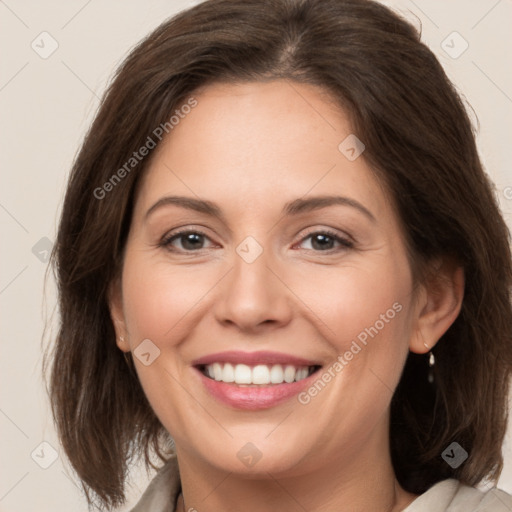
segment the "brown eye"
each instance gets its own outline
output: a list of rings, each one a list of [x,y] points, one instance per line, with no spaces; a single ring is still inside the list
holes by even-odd
[[[160,245],[169,249],[170,250],[176,250],[180,251],[191,252],[207,248],[204,245],[205,241],[210,239],[203,233],[198,231],[182,231],[177,233],[166,236],[162,241]]]
[[[333,232],[329,231],[318,231],[309,234],[301,240],[301,243],[311,238],[310,247],[306,247],[306,249],[312,250],[320,252],[325,251],[331,251],[336,249],[336,244],[343,249],[345,249],[353,247],[353,243]]]

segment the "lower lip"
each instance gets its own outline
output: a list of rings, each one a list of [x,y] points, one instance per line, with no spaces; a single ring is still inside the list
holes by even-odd
[[[298,395],[302,390],[310,384],[311,380],[315,378],[318,371],[308,377],[297,382],[289,383],[275,384],[267,386],[242,386],[232,383],[227,383],[207,378],[199,369],[193,368],[199,375],[205,388],[213,397],[225,404],[238,409],[251,410],[258,410],[273,407],[288,400],[294,396]]]

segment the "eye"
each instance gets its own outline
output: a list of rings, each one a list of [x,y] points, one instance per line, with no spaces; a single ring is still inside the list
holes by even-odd
[[[184,230],[177,233],[173,233],[164,237],[159,245],[173,251],[178,250],[176,251],[192,252],[208,248],[203,246],[204,242],[209,239],[206,234],[196,230]]]
[[[166,235],[159,244],[160,246],[176,252],[196,252],[200,250],[211,248],[214,245],[206,234],[197,230],[184,230],[179,232]],[[309,240],[310,247],[305,247],[306,250],[312,250],[316,252],[325,252],[336,251],[336,243],[338,246],[338,250],[342,250],[354,247],[353,242],[348,239],[341,236],[334,232],[327,230],[322,230],[310,233],[301,240],[301,244]],[[207,240],[212,244],[208,247],[203,246]]]
[[[301,243],[310,239],[310,247],[306,247],[307,250],[312,250],[319,252],[336,251],[336,247],[335,244],[338,244],[338,250],[342,250],[354,247],[353,242],[346,238],[342,237],[336,233],[328,230],[323,230],[321,231],[316,231],[309,234],[301,240]]]

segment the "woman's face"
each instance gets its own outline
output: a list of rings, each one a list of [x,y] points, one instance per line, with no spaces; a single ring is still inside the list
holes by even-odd
[[[387,448],[389,403],[400,376],[416,326],[412,278],[402,234],[389,198],[379,185],[365,161],[346,116],[315,86],[276,81],[238,85],[216,84],[196,93],[197,106],[181,119],[160,146],[140,186],[126,249],[120,292],[112,304],[122,350],[133,350],[138,377],[156,414],[173,437],[179,454],[230,472],[290,475],[330,464],[343,464]]]

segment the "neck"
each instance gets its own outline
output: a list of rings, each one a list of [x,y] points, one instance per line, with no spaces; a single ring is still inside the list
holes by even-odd
[[[243,510],[247,512],[266,512],[270,510],[285,510],[289,512],[325,512],[334,510],[356,512],[400,512],[418,496],[407,492],[397,483],[392,466],[386,437],[378,436],[373,440],[367,440],[364,444],[350,447],[339,457],[323,454],[310,463],[306,461],[286,472],[274,473],[264,471],[257,475],[242,475],[224,471],[201,460],[177,451],[183,493],[178,503],[177,511],[215,512],[219,510]]]

